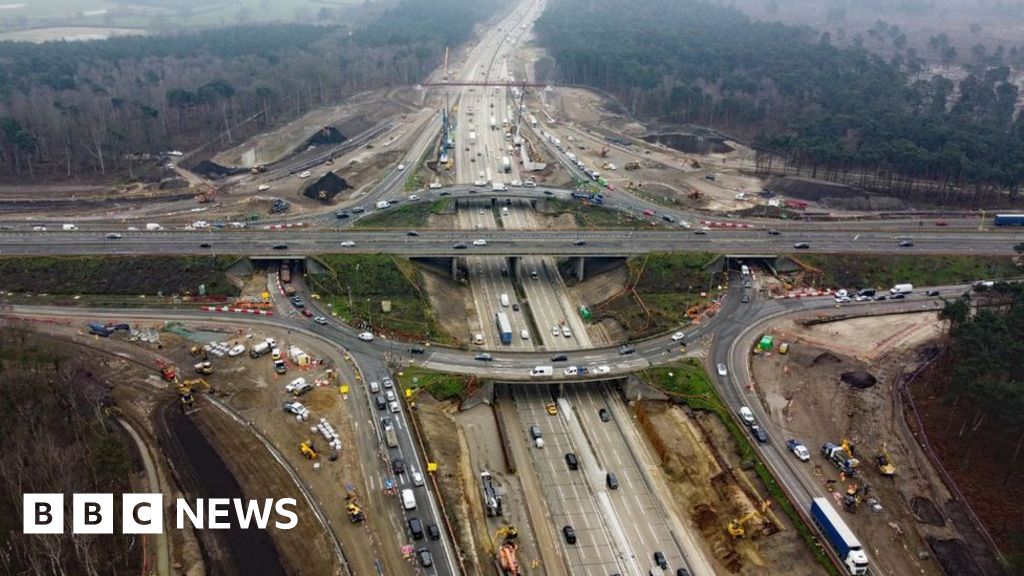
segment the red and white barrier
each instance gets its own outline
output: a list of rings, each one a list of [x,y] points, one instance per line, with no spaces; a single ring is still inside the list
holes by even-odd
[[[237,308],[226,306],[217,307],[215,306],[203,306],[201,310],[209,312],[216,312],[235,313],[255,315],[266,316],[272,316],[274,311],[268,310],[251,309]]]
[[[752,228],[752,225],[745,223],[712,221],[708,220],[701,220],[700,223],[705,226],[713,228],[747,229]]]
[[[286,229],[295,228],[299,228],[306,227],[306,223],[298,222],[299,223],[276,224],[262,226],[264,230]]]

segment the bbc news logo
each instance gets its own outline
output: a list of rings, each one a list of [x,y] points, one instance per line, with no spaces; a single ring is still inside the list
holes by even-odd
[[[198,499],[193,503],[180,498],[175,501],[175,525],[178,530],[190,528],[203,529],[228,529],[232,527],[230,520],[233,512],[238,528],[266,529],[272,517],[277,516],[273,524],[276,529],[289,530],[296,526],[298,519],[295,512],[296,500],[291,498],[277,499],[249,500],[221,498]],[[73,534],[113,534],[115,516],[114,495],[107,493],[77,493],[72,495],[71,526]],[[164,531],[164,514],[163,495],[158,493],[127,493],[121,495],[121,533],[126,534],[158,534]],[[65,496],[60,493],[25,493],[23,497],[23,533],[28,534],[63,534],[65,530],[64,514]]]

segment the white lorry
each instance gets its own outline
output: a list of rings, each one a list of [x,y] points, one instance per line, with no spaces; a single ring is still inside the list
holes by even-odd
[[[507,293],[502,293],[500,296],[500,302],[502,307],[507,307],[511,304],[510,303],[509,297]]]
[[[157,223],[147,223],[145,227],[147,231],[157,231],[162,229],[161,225]]]
[[[553,376],[553,366],[536,366],[531,369],[530,376],[535,377]]]

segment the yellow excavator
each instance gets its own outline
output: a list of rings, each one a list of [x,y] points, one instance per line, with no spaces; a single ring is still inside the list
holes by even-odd
[[[513,526],[507,526],[498,530],[495,535],[494,541],[498,547],[499,562],[503,572],[508,576],[519,576],[520,572],[520,567],[518,557],[518,530]]]
[[[741,538],[745,536],[746,532],[744,525],[760,515],[757,511],[752,511],[747,514],[739,518],[731,520],[728,525],[727,528],[728,533],[734,538]]]
[[[365,520],[365,513],[359,505],[357,500],[357,496],[354,485],[346,484],[345,487],[346,492],[345,499],[347,503],[346,506],[346,510],[351,523],[357,523]]]
[[[201,386],[209,391],[212,387],[204,380],[200,378],[198,379],[185,380],[178,386],[178,391],[183,410],[187,413],[191,412],[194,408],[195,398],[192,392],[196,386]]]
[[[885,442],[876,456],[876,460],[880,474],[887,477],[895,476],[896,472],[896,467],[892,464],[892,460],[887,448],[887,444]]]
[[[316,460],[318,457],[318,453],[313,446],[312,441],[306,440],[301,442],[299,446],[300,451],[307,459],[312,460]]]

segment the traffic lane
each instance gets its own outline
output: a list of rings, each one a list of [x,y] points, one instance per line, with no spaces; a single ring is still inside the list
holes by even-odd
[[[574,448],[568,431],[558,417],[546,413],[546,405],[553,401],[549,393],[540,389],[515,390],[515,401],[521,425],[521,431],[526,437],[530,446],[531,458],[542,484],[545,498],[549,505],[549,514],[571,573],[592,576],[602,576],[619,572],[604,521],[582,472],[569,470],[564,456],[567,452],[582,452]],[[536,448],[528,432],[531,425],[540,425],[545,442],[545,448]],[[563,528],[567,525],[572,526],[577,535],[577,545],[566,543]]]
[[[0,249],[5,254],[127,254],[246,254],[265,257],[292,258],[308,253],[388,253],[416,256],[507,255],[596,256],[622,256],[660,251],[690,251],[735,252],[747,254],[788,254],[794,252],[791,244],[741,232],[721,232],[700,237],[670,232],[620,232],[498,231],[487,233],[487,246],[470,246],[473,234],[427,231],[412,239],[403,232],[368,232],[364,233],[259,231],[250,233],[220,232],[214,240],[191,232],[133,233],[115,241],[81,232],[0,233]],[[917,238],[913,248],[901,248],[888,237],[878,238],[864,234],[854,248],[839,234],[817,233],[809,238],[812,253],[846,253],[851,252],[917,254],[1013,254],[1014,236],[979,236],[958,234],[953,237]],[[345,240],[355,242],[353,247],[340,247]],[[587,245],[576,245],[577,240],[584,240]],[[461,243],[468,246],[461,249],[454,246]],[[287,248],[275,249],[278,244]]]
[[[619,516],[625,519],[623,523],[632,548],[642,566],[649,566],[656,551],[663,552],[670,565],[679,567],[684,565],[683,555],[671,536],[671,530],[665,517],[666,505],[650,490],[639,469],[638,455],[634,455],[627,444],[620,427],[628,424],[614,419],[609,422],[603,422],[599,415],[601,409],[613,413],[608,403],[616,400],[602,385],[569,388],[567,395],[577,408],[577,415],[593,444],[600,447],[600,457],[607,471],[615,473],[620,486],[612,498]]]

